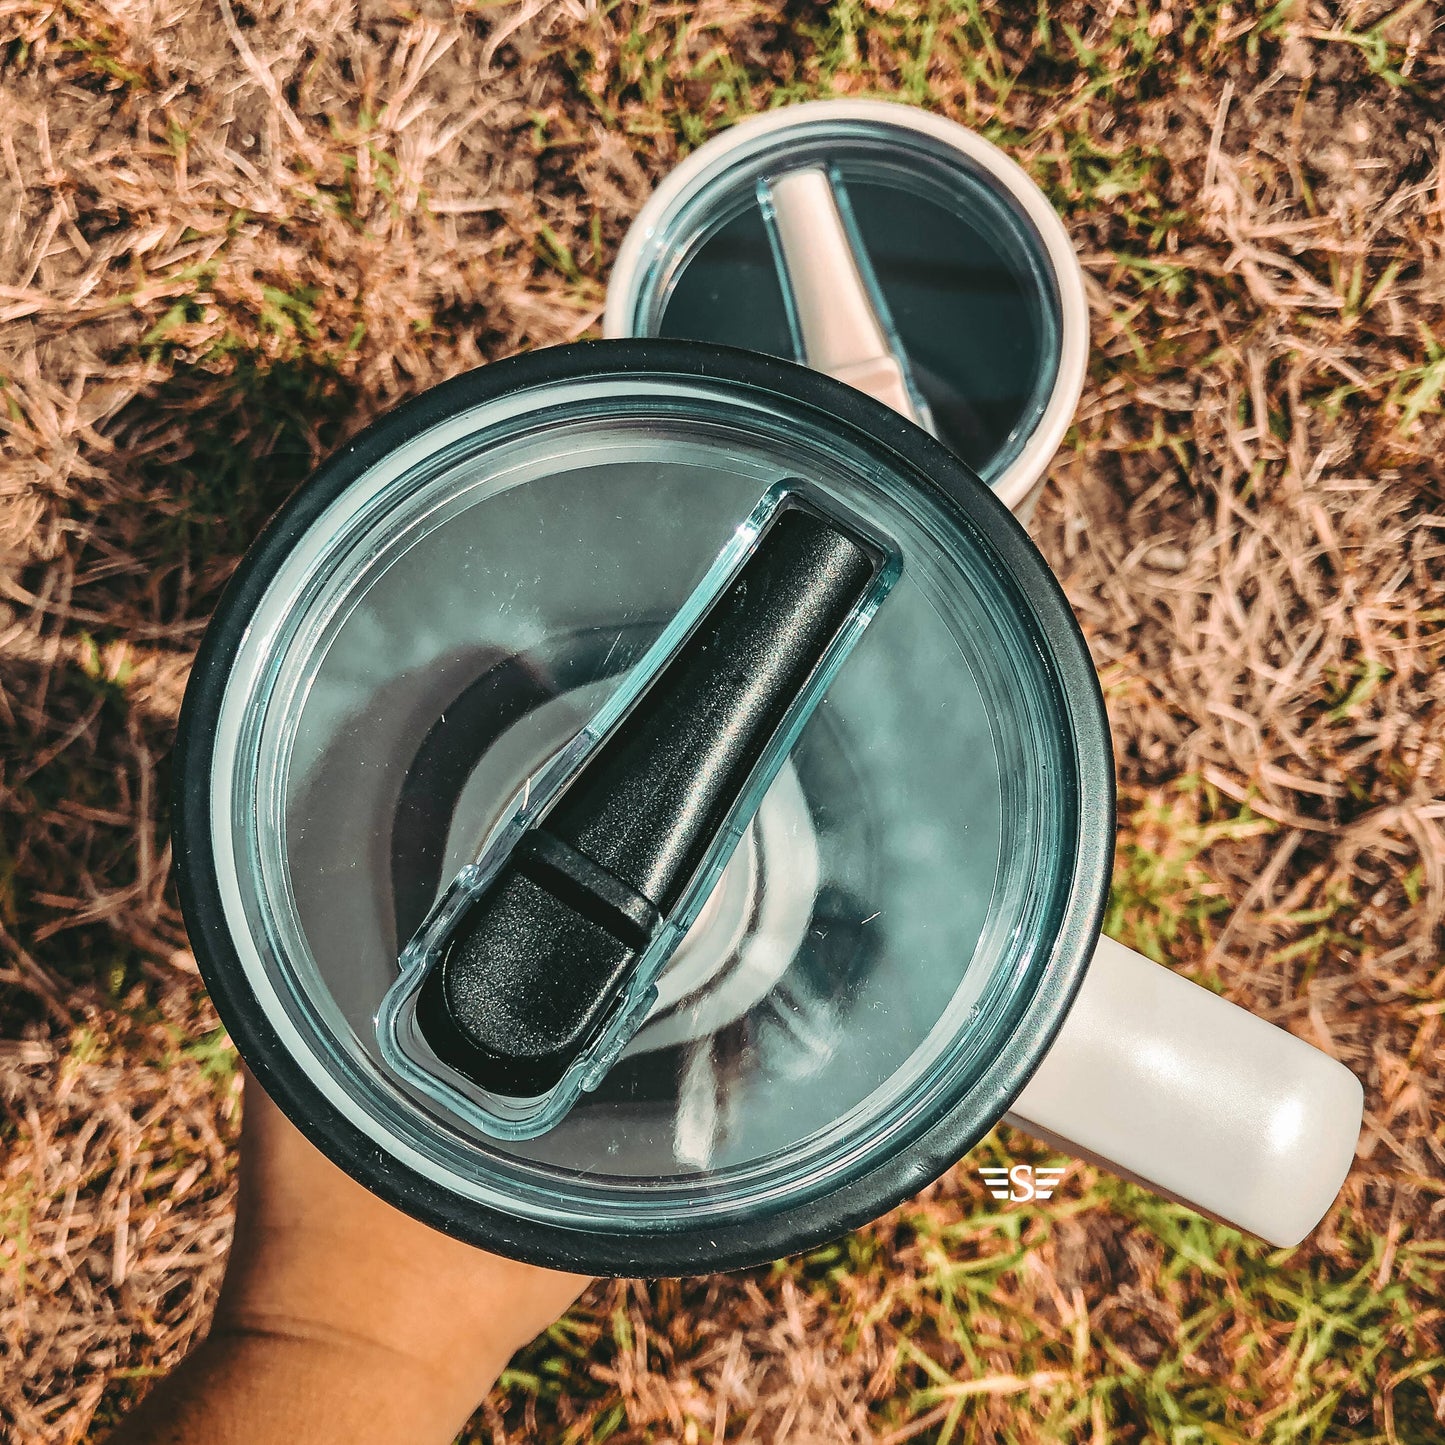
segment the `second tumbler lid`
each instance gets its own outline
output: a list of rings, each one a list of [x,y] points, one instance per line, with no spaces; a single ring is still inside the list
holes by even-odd
[[[606,334],[708,340],[800,361],[844,380],[910,416],[945,442],[1017,509],[1030,497],[1072,417],[1082,383],[1088,342],[1081,273],[1063,225],[1026,173],[989,142],[962,126],[904,105],[878,101],[823,101],[788,107],[739,123],[703,146],[668,176],[640,213],[621,248],[608,290]]]

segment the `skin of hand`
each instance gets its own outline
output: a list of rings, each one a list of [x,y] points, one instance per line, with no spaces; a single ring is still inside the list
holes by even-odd
[[[376,1198],[317,1151],[247,1075],[236,1230],[211,1334],[110,1437],[110,1445],[232,1445],[279,1445],[305,1439],[312,1445],[394,1445],[449,1445],[513,1354],[564,1313],[589,1281],[494,1257],[418,1223]]]

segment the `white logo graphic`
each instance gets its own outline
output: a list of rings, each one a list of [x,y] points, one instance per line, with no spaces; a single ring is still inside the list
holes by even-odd
[[[1065,1168],[1034,1168],[1025,1162],[1008,1167],[981,1167],[978,1171],[993,1198],[1002,1201],[1017,1203],[1049,1200],[1066,1171]]]

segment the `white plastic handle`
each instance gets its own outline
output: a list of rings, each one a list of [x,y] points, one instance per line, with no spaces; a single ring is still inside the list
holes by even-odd
[[[1101,937],[1083,986],[1058,1037],[1007,1116],[1009,1123],[1066,1152],[1078,1155],[1278,1246],[1295,1246],[1318,1224],[1337,1196],[1354,1156],[1362,1119],[1363,1090],[1349,1069],[1323,1052],[1108,938]]]
[[[899,359],[894,355],[865,285],[827,173],[819,167],[809,167],[785,173],[769,184],[772,217],[808,365],[867,393],[915,422],[922,421],[910,394]]]

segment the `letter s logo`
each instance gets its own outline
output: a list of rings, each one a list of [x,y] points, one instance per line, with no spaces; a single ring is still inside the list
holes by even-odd
[[[1013,1166],[1009,1172],[1010,1181],[1015,1187],[1009,1194],[1010,1202],[1028,1202],[1034,1200],[1035,1192],[1032,1167],[1024,1162]]]

